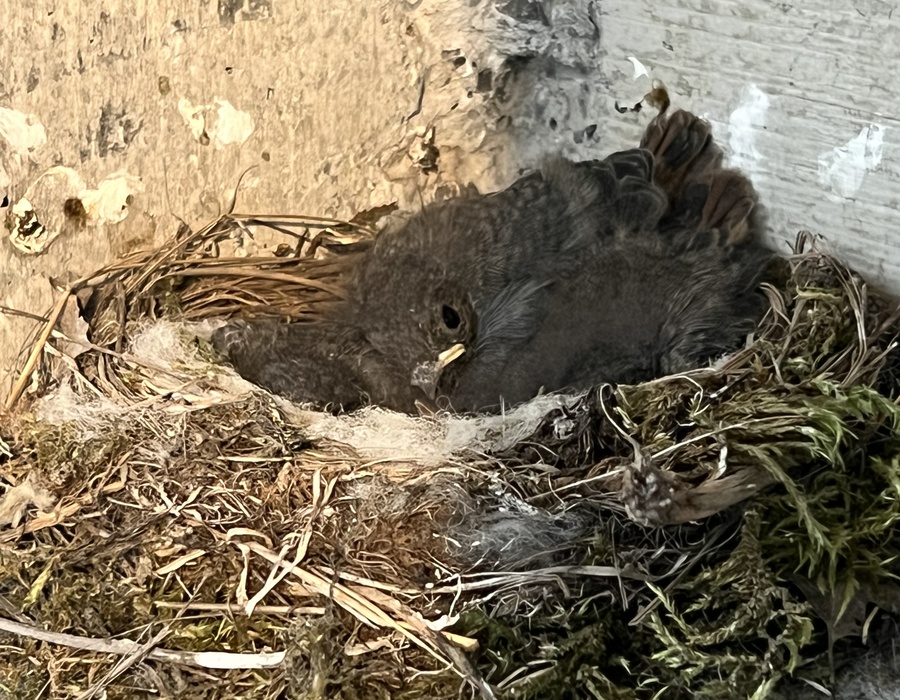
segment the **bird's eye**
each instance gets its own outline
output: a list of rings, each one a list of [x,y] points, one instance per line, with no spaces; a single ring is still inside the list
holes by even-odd
[[[457,310],[452,307],[447,305],[443,305],[441,310],[443,322],[448,329],[453,330],[457,329],[460,326],[461,320],[460,316]]]

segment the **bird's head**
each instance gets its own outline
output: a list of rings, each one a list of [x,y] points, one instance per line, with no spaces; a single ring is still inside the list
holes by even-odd
[[[429,399],[434,400],[452,387],[460,369],[472,358],[475,324],[474,311],[468,299],[453,293],[445,287],[439,287],[434,295],[426,295],[425,306],[417,316],[424,318],[427,314],[431,318],[418,334],[418,350],[405,361],[413,366],[410,383],[423,391]]]
[[[470,360],[474,349],[476,318],[470,295],[461,283],[453,279],[441,262],[429,256],[402,248],[378,251],[362,265],[356,281],[358,327],[362,328],[369,343],[382,357],[386,358],[409,386],[420,389],[428,399],[434,400],[449,391],[462,367]]]

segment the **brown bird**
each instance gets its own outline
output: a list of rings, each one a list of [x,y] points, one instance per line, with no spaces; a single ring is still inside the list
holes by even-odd
[[[542,390],[583,389],[601,382],[632,383],[696,367],[736,347],[759,320],[765,306],[756,286],[771,255],[759,242],[762,224],[756,193],[744,174],[722,168],[722,153],[712,141],[709,125],[688,112],[680,111],[653,119],[638,148],[616,153],[603,160],[577,163],[558,159],[499,193],[464,197],[426,207],[400,230],[381,235],[353,272],[348,302],[320,322],[285,325],[261,320],[234,321],[217,333],[213,341],[244,377],[293,400],[352,409],[367,402],[412,412],[417,401],[474,411],[527,400]]]

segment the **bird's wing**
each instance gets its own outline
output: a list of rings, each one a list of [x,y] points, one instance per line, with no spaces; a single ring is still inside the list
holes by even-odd
[[[541,297],[553,284],[553,280],[531,279],[524,279],[509,284],[496,295],[485,303],[478,315],[475,351],[478,358],[484,358],[501,354],[525,341],[531,336],[538,321],[537,314],[542,307],[540,301]]]
[[[631,149],[613,154],[602,161],[588,161],[576,163],[561,159],[551,161],[542,169],[549,188],[566,204],[562,237],[559,243],[559,252],[569,256],[569,260],[577,262],[579,255],[586,250],[609,244],[612,239],[627,236],[637,231],[653,231],[668,207],[665,195],[652,181],[653,165],[652,155],[642,149]]]
[[[242,377],[272,392],[286,397],[298,403],[310,403],[320,407],[330,406],[350,410],[362,404],[366,392],[364,379],[354,367],[346,336],[340,328],[327,324],[285,324],[265,317],[246,320],[233,320],[215,332],[212,341],[215,348],[226,357]]]
[[[642,146],[652,153],[655,161],[654,178],[669,199],[670,209],[660,224],[659,236],[665,241],[672,264],[665,266],[659,276],[670,290],[665,296],[665,313],[659,336],[662,369],[666,372],[677,372],[696,366],[738,345],[743,337],[754,328],[764,309],[764,301],[756,289],[772,254],[762,244],[765,221],[753,184],[745,174],[722,166],[722,152],[712,139],[709,124],[688,112],[678,111],[670,115],[663,113],[655,118],[644,135]]]

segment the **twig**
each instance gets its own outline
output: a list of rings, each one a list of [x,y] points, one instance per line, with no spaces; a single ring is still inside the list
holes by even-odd
[[[84,692],[78,695],[76,700],[91,700],[117,678],[130,668],[144,660],[171,631],[169,625],[164,625],[161,630],[145,643],[137,645],[134,651],[122,657],[103,677]]]
[[[636,574],[626,575],[619,568],[610,566],[555,566],[536,570],[516,572],[493,572],[485,575],[490,577],[481,580],[428,589],[430,593],[439,594],[446,594],[455,593],[461,590],[466,592],[503,587],[519,587],[525,585],[534,584],[548,580],[555,580],[562,576],[579,576],[609,578],[622,576],[638,580],[647,580],[645,576]]]
[[[183,611],[218,612],[245,616],[245,610],[244,606],[233,604],[204,603],[200,602],[190,603],[181,603],[166,601],[154,601],[154,605],[159,608]],[[316,606],[266,605],[257,605],[254,609],[255,613],[275,615],[289,615],[293,614],[310,615],[325,615],[326,607]]]
[[[5,314],[7,315],[25,318],[36,321],[40,323],[43,323],[47,321],[47,317],[23,311],[10,307],[0,305],[0,314]]]
[[[72,291],[70,287],[61,294],[49,315],[42,331],[38,338],[22,371],[5,402],[5,410],[10,411],[21,396],[41,355],[45,345],[54,329],[56,323],[63,311]]]
[[[175,663],[199,668],[220,669],[259,669],[279,666],[284,660],[286,652],[276,652],[249,654],[222,652],[191,652],[156,648],[149,651],[146,658],[156,661]],[[141,650],[145,646],[131,640],[99,639],[47,631],[0,617],[0,630],[45,642],[93,652],[121,655],[129,655]]]

